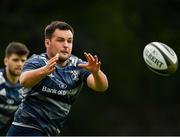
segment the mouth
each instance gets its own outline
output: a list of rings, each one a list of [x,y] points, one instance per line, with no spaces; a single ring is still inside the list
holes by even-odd
[[[69,54],[68,51],[61,51],[62,54]]]
[[[19,68],[15,68],[16,71],[21,71],[23,69]]]

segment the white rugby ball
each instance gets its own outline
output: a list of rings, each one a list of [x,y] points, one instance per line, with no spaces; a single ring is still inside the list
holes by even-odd
[[[148,44],[147,44],[144,49],[143,52],[143,56],[144,60],[147,65],[149,69],[156,73],[160,75],[167,76],[172,74],[177,71],[178,65],[178,59],[176,53],[173,51],[174,50],[165,44],[160,42],[152,42]]]

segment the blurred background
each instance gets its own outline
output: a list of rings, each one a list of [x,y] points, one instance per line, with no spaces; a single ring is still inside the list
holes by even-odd
[[[96,0],[87,1],[81,0],[39,0],[35,1],[29,0],[1,0],[0,9],[0,66],[4,67],[3,61],[4,51],[9,42],[14,41],[19,41],[25,43],[31,51],[31,55],[45,52],[44,41],[44,29],[47,24],[54,20],[58,20],[65,21],[71,25],[75,29],[73,54],[84,59],[83,52],[89,52],[93,54],[97,54],[102,62],[102,69],[107,75],[109,79],[109,88],[107,92],[101,93],[94,92],[85,86],[73,106],[61,135],[180,135],[180,74],[179,70],[173,75],[169,77],[163,77],[155,74],[147,68],[142,57],[143,48],[149,43],[153,41],[159,41],[171,46],[180,58],[180,40],[179,36],[180,32],[180,1],[178,0],[122,0],[110,0],[112,1]]]

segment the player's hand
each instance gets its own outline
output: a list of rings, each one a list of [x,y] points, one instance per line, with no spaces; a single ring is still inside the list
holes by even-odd
[[[57,67],[55,67],[59,58],[59,54],[57,52],[56,56],[55,56],[49,60],[46,66],[44,66],[44,73],[47,75],[51,74],[55,69]]]
[[[92,56],[90,53],[86,53],[86,51],[84,54],[87,61],[87,63],[85,64],[78,64],[78,66],[86,69],[92,73],[94,74],[99,72],[97,71],[101,70],[100,69],[101,62],[99,61],[97,56],[96,55]]]

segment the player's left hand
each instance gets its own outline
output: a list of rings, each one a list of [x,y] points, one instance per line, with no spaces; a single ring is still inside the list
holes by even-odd
[[[84,53],[86,60],[87,58],[87,63],[85,64],[78,64],[78,66],[86,69],[92,73],[94,74],[99,72],[97,71],[101,70],[100,69],[101,62],[99,61],[97,56],[95,54],[94,56],[89,53],[84,52],[86,53]]]

